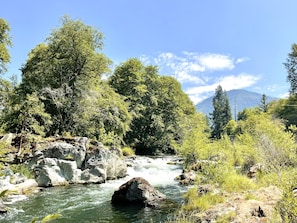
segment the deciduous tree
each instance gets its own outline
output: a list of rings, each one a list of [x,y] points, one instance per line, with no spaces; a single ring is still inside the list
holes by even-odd
[[[6,64],[10,62],[10,55],[7,47],[12,46],[12,42],[10,37],[9,35],[10,27],[9,25],[4,19],[0,18],[0,74],[7,71],[7,69]]]
[[[50,130],[49,134],[53,134],[67,132],[78,134],[75,128],[75,118],[80,111],[80,105],[85,96],[89,94],[89,90],[93,88],[101,83],[101,75],[109,71],[109,66],[111,62],[104,54],[99,53],[103,46],[103,34],[90,26],[85,25],[79,20],[75,21],[66,16],[61,19],[62,25],[54,30],[44,43],[38,45],[32,50],[26,63],[22,68],[22,82],[20,86],[19,91],[23,97],[34,92],[38,95],[44,96],[43,102],[45,105],[45,109],[52,117],[53,124]]]
[[[190,115],[195,113],[195,107],[188,97],[182,90],[180,85],[173,77],[160,76],[156,67],[152,66],[145,66],[137,59],[133,58],[118,66],[109,81],[110,85],[120,94],[124,96],[129,105],[129,109],[133,118],[130,129],[125,138],[126,142],[136,148],[136,152],[141,153],[153,153],[159,151],[167,151],[173,148],[173,142],[178,142],[182,136],[182,122],[185,121],[186,115]]]

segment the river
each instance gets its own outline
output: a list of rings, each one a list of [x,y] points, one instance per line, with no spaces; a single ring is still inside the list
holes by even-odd
[[[128,167],[128,176],[118,180],[111,181],[101,184],[79,185],[71,185],[63,187],[59,187],[45,188],[43,191],[28,197],[22,196],[11,196],[6,199],[5,203],[9,208],[8,213],[0,216],[0,222],[29,223],[35,218],[40,219],[46,215],[59,212],[62,217],[51,222],[68,223],[123,223],[162,222],[166,221],[180,205],[182,201],[182,195],[186,188],[178,185],[178,183],[173,179],[181,173],[181,166],[177,165],[167,165],[175,157],[162,157],[156,158],[142,157],[138,157],[131,162],[132,166]],[[152,185],[167,196],[166,207],[158,209],[148,208],[141,208],[133,206],[116,207],[112,206],[110,201],[113,193],[121,185],[134,177],[142,177],[148,181]]]

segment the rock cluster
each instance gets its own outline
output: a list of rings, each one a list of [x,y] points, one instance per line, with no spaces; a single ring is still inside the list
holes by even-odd
[[[121,157],[121,151],[117,149],[106,149],[103,145],[99,144],[90,150],[87,150],[86,144],[88,139],[84,137],[78,137],[67,140],[50,142],[42,152],[38,151],[35,152],[34,157],[35,164],[32,166],[35,174],[35,178],[39,186],[45,187],[72,184],[102,183],[107,180],[120,178],[126,176],[127,172],[127,167],[125,162]]]

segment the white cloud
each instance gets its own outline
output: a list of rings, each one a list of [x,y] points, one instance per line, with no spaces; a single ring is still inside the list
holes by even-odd
[[[236,60],[235,64],[242,63],[247,61],[250,59],[247,57],[244,57],[240,58],[236,59]]]
[[[200,101],[213,94],[217,86],[220,85],[222,86],[223,90],[229,91],[229,90],[245,88],[251,86],[256,83],[261,79],[261,75],[254,75],[243,73],[242,73],[238,75],[233,75],[225,76],[216,80],[216,81],[207,85],[193,87],[186,90],[186,92],[190,97],[196,105],[199,101]]]
[[[217,86],[220,85],[226,90],[239,89],[249,87],[255,84],[261,79],[261,75],[254,75],[245,73],[241,73],[236,75],[230,75],[229,71],[235,68],[236,64],[245,62],[249,60],[247,57],[233,58],[231,56],[217,53],[200,53],[184,51],[180,56],[170,52],[165,52],[161,53],[154,58],[143,56],[140,59],[147,64],[153,64],[158,66],[161,74],[175,77],[181,84],[186,93],[188,94],[195,104],[213,94]]]
[[[220,54],[205,54],[198,57],[198,60],[201,64],[207,70],[213,71],[226,70],[226,69],[231,70],[235,67],[233,59],[228,56]]]
[[[140,58],[145,64],[152,63],[158,66],[162,74],[173,76],[182,83],[189,82],[198,84],[204,83],[203,77],[202,73],[218,71],[230,70],[234,69],[235,65],[234,59],[227,55],[211,53],[206,53],[202,54],[193,52],[184,51],[180,57],[170,52],[166,52],[160,53],[156,58],[150,58],[144,55]]]
[[[236,75],[225,76],[219,80],[219,85],[221,85],[225,91],[226,90],[239,89],[251,86],[261,79],[261,75],[253,75],[245,73],[242,73],[236,76]]]

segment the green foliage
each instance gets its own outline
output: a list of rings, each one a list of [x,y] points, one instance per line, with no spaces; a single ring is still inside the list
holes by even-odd
[[[282,221],[282,222],[289,223],[295,223],[297,220],[297,208],[296,203],[297,201],[296,192],[293,191],[292,188],[288,188],[283,192],[283,196],[281,200],[278,205],[278,210],[280,214]]]
[[[15,95],[12,94],[10,104],[4,110],[4,115],[3,119],[5,124],[5,128],[7,132],[22,133],[32,133],[41,135],[45,135],[45,129],[52,124],[51,118],[49,114],[45,112],[44,104],[38,97],[36,91],[30,95],[29,94],[22,100]]]
[[[212,130],[211,134],[212,138],[219,139],[220,139],[224,130],[224,129],[228,123],[232,118],[230,106],[229,101],[227,95],[225,91],[224,92],[222,88],[219,84],[215,91],[215,95],[213,99],[213,105],[214,109],[212,115],[211,113],[212,125]]]
[[[76,131],[83,135],[87,135],[91,138],[97,138],[103,143],[105,142],[109,144],[113,143],[115,138],[119,138],[121,142],[123,137],[129,129],[132,117],[128,110],[128,104],[124,102],[121,96],[113,91],[106,83],[102,83],[100,87],[90,90],[88,94],[86,94],[84,100],[80,101],[79,105],[80,109],[79,108],[80,112],[75,114],[74,118]]]
[[[56,214],[50,214],[41,219],[40,223],[48,223],[52,221],[53,220],[61,218],[63,216],[59,213],[54,213]],[[34,219],[30,222],[32,223],[36,223],[39,222],[38,219]]]
[[[264,93],[261,98],[261,102],[259,108],[262,112],[267,112],[268,110],[268,108],[267,97]]]
[[[7,71],[6,64],[10,62],[10,56],[7,46],[12,46],[11,38],[9,35],[10,27],[9,25],[4,19],[0,18],[0,74]]]
[[[226,174],[224,180],[221,185],[221,188],[226,191],[229,192],[239,192],[251,190],[256,188],[257,187],[255,183],[250,179],[246,176],[238,174],[234,171],[232,171],[227,174],[227,176]]]
[[[124,156],[131,156],[135,155],[135,154],[134,150],[130,147],[125,146],[125,147],[122,148],[122,152]]]
[[[297,95],[291,95],[289,98],[285,99],[281,99],[270,104],[270,113],[272,114],[278,118],[283,120],[285,125],[288,130],[289,126],[293,125],[297,126]]]
[[[210,155],[209,145],[210,147],[209,134],[208,127],[206,118],[203,114],[198,113],[189,118],[186,123],[185,121],[183,124],[183,129],[184,129],[188,130],[184,133],[183,142],[181,146],[177,147],[177,151],[183,156],[186,158],[186,163],[190,163],[197,160],[198,159],[209,159],[211,154]]]
[[[33,174],[28,165],[24,164],[12,164],[11,163],[10,168],[14,173],[18,173],[22,174],[29,179],[34,177]]]
[[[60,134],[64,132],[69,132],[74,135],[81,134],[77,128],[76,118],[81,112],[81,104],[85,97],[94,86],[100,86],[101,80],[101,75],[109,71],[108,67],[111,62],[102,54],[98,53],[98,50],[102,49],[102,44],[103,34],[89,26],[84,25],[81,21],[74,21],[67,17],[63,17],[61,21],[62,26],[54,30],[47,39],[47,44],[41,44],[32,50],[26,63],[22,69],[22,82],[19,88],[20,95],[26,95],[36,91],[38,95],[44,96],[43,102],[45,106],[45,111],[51,115],[53,123],[48,134]]]
[[[214,205],[219,203],[223,203],[224,201],[224,199],[220,194],[208,193],[201,195],[198,194],[197,189],[196,187],[189,189],[189,191],[185,194],[186,204],[182,207],[184,211],[200,211],[198,212],[204,211],[208,209]]]
[[[150,154],[162,151],[172,150],[174,144],[179,144],[183,136],[183,131],[182,124],[188,116],[196,112],[194,106],[186,94],[182,90],[180,85],[173,77],[160,76],[157,72],[157,68],[153,66],[145,66],[137,59],[132,58],[116,68],[114,73],[109,80],[109,84],[114,88],[117,93],[121,94],[129,105],[129,111],[132,115],[132,121],[131,126],[124,139],[127,144],[136,148],[136,153],[146,154]]]
[[[236,216],[236,213],[234,211],[230,211],[229,213],[221,215],[222,216],[218,216],[217,220],[216,218],[216,223],[229,223],[233,221]]]
[[[292,95],[296,95],[297,91],[297,71],[296,73],[297,65],[297,45],[295,42],[291,47],[291,51],[288,55],[287,61],[284,65],[286,69],[288,74],[287,76],[287,80],[290,84],[290,94]]]

